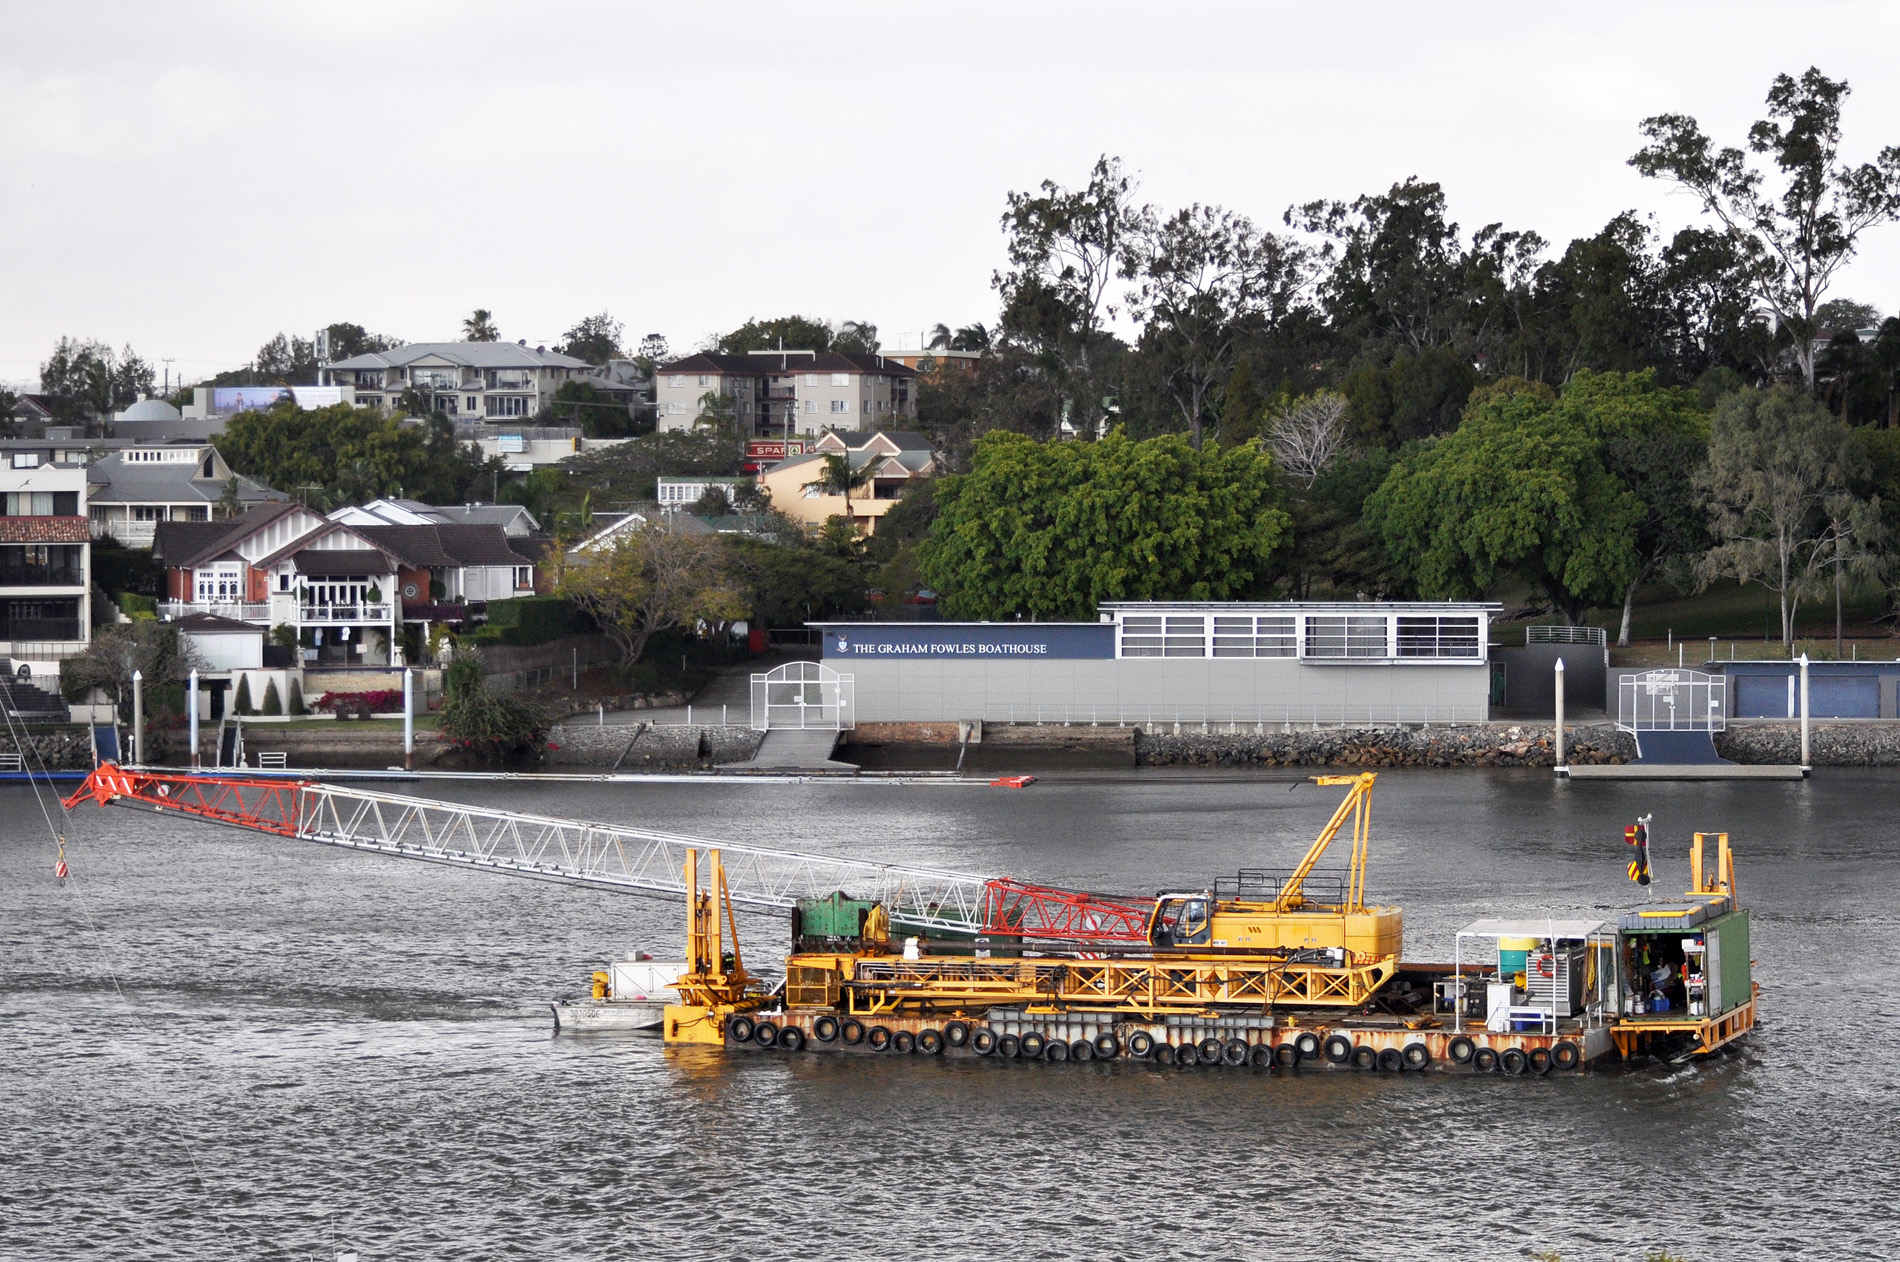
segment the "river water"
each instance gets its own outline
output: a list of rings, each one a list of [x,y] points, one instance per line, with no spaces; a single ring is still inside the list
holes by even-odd
[[[430,1258],[1194,1259],[1637,1258],[1654,1248],[1692,1259],[1892,1257],[1900,1128],[1900,960],[1892,773],[1828,771],[1803,784],[1567,785],[1532,771],[1385,773],[1375,794],[1371,895],[1406,908],[1408,956],[1449,959],[1454,928],[1483,914],[1608,912],[1630,899],[1621,826],[1653,809],[1660,888],[1683,889],[1692,829],[1731,831],[1763,989],[1761,1027],[1743,1049],[1707,1063],[1528,1080],[1161,1070],[1143,1066],[726,1055],[638,1038],[552,1037],[545,999],[579,993],[597,963],[640,947],[677,956],[684,925],[678,904],[347,853],[161,816],[86,807],[72,818],[71,883],[53,881],[54,850],[28,790],[0,790],[0,1259],[69,1258]],[[802,849],[1136,892],[1293,862],[1337,801],[1338,789],[1289,788],[1290,775],[1075,771],[1022,791],[950,786],[424,786],[440,796]],[[754,964],[783,952],[783,920],[741,918]]]

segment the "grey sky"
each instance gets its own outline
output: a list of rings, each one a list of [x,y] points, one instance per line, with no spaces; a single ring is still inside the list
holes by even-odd
[[[1061,4],[857,5],[417,3],[89,3],[0,0],[0,381],[29,382],[61,333],[130,344],[190,380],[244,362],[268,336],[344,319],[414,340],[452,338],[470,308],[491,307],[503,336],[550,343],[579,317],[607,308],[634,337],[657,330],[682,349],[750,317],[797,312],[878,323],[888,346],[934,323],[993,319],[1003,194],[1046,178],[1078,182],[1099,152],[1120,154],[1154,203],[1219,202],[1275,226],[1289,202],[1378,190],[1411,174],[1442,182],[1465,230],[1496,220],[1563,242],[1634,206],[1673,231],[1695,208],[1625,167],[1644,114],[1685,110],[1723,141],[1739,140],[1775,73],[1816,66],[1853,84],[1845,128],[1850,159],[1900,141],[1900,85],[1890,68],[1900,23],[1896,4]],[[1893,309],[1900,301],[1900,226],[1878,232],[1834,292]]]

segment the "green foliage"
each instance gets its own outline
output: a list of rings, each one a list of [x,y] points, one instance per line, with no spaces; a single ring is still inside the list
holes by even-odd
[[[769,319],[750,319],[738,328],[715,340],[714,349],[720,353],[733,354],[780,349],[825,352],[833,349],[834,330],[828,321],[795,315]]]
[[[637,663],[652,635],[675,627],[705,624],[716,629],[746,615],[743,598],[719,564],[721,553],[717,536],[693,535],[651,526],[619,533],[608,545],[583,552],[569,560],[560,582],[560,595],[587,612],[622,651],[624,664]]]
[[[299,633],[295,625],[287,623],[281,623],[274,626],[268,634],[269,640],[272,644],[290,651],[294,653],[299,647]]]
[[[439,503],[461,503],[478,480],[486,484],[488,467],[473,444],[457,444],[450,421],[438,415],[420,424],[406,423],[372,409],[340,405],[304,411],[292,403],[281,403],[266,411],[244,411],[230,419],[218,444],[232,468],[317,504],[356,503],[381,496],[401,495]]]
[[[557,467],[566,475],[565,498],[558,502],[576,502],[591,491],[596,506],[621,505],[653,500],[658,475],[739,475],[745,447],[736,432],[711,429],[651,433],[614,446],[571,457]]]
[[[494,342],[499,340],[499,332],[493,321],[491,311],[477,308],[473,311],[470,316],[463,321],[464,340],[470,342]]]
[[[117,593],[114,598],[121,611],[130,618],[147,617],[156,617],[157,603],[154,598],[135,592],[122,591]]]
[[[91,573],[94,583],[108,591],[158,598],[165,592],[165,570],[153,561],[151,550],[106,546],[96,541],[91,548]]]
[[[283,714],[283,706],[274,676],[268,680],[260,708],[260,713],[265,716],[279,716]]]
[[[774,543],[744,535],[722,536],[723,568],[737,590],[749,616],[757,624],[767,626],[797,626],[809,620],[862,612],[865,607],[863,577],[858,567],[847,560],[798,543]]]
[[[1014,616],[1092,618],[1100,601],[1124,599],[1223,600],[1252,594],[1269,578],[1275,554],[1287,539],[1289,520],[1273,484],[1271,461],[1256,444],[1197,451],[1177,435],[1134,441],[1117,432],[1097,443],[1038,443],[1019,435],[995,431],[978,442],[972,472],[941,479],[935,493],[937,517],[922,556],[922,577],[943,593],[945,613],[958,617],[994,619]]]
[[[240,674],[233,704],[233,713],[240,715],[249,715],[255,713],[249,688],[248,675]]]
[[[104,342],[61,337],[49,359],[40,365],[40,391],[46,396],[56,420],[73,423],[95,422],[153,392],[155,381],[155,371],[127,345],[117,353]]]
[[[439,731],[459,746],[495,762],[538,753],[546,741],[551,724],[549,716],[538,706],[522,698],[489,691],[475,649],[458,645],[453,659],[444,671],[444,697]]]
[[[1476,372],[1458,354],[1442,348],[1425,347],[1415,354],[1399,356],[1386,368],[1363,368],[1346,376],[1340,387],[1350,403],[1354,438],[1362,444],[1394,450],[1410,441],[1445,433],[1455,428],[1476,382]]]
[[[622,357],[621,341],[624,334],[624,326],[604,311],[598,314],[586,317],[569,329],[555,349],[560,353],[584,360],[597,366],[602,365],[613,359]]]
[[[117,701],[129,699],[132,673],[141,672],[148,696],[185,681],[194,663],[188,647],[174,624],[139,620],[128,624],[109,624],[97,630],[84,652],[61,661],[60,680],[61,695],[70,702],[82,701],[89,690],[98,686]]]
[[[1393,560],[1412,575],[1419,593],[1428,598],[1474,599],[1488,593],[1507,573],[1518,573],[1543,590],[1574,624],[1593,606],[1620,596],[1635,569],[1635,532],[1642,519],[1642,504],[1605,470],[1593,435],[1531,391],[1494,395],[1474,405],[1458,430],[1402,459],[1365,506],[1366,523],[1382,537]]]
[[[587,437],[596,438],[624,437],[630,433],[634,422],[627,405],[614,399],[590,381],[565,381],[556,391],[549,409],[553,419],[560,424],[579,426]]]
[[[288,677],[288,685],[289,699],[287,709],[289,714],[293,716],[302,716],[308,713],[303,696],[300,679],[295,673]]]
[[[477,644],[544,645],[562,636],[582,633],[592,629],[592,622],[565,600],[552,596],[535,596],[488,602],[488,624],[466,638]]]

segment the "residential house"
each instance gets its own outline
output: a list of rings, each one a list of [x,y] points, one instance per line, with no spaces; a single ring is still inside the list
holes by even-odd
[[[421,524],[361,526],[352,528],[396,558],[400,566],[397,589],[404,606],[403,621],[460,620],[466,610],[452,616],[433,610],[421,612],[419,606],[451,604],[459,606],[534,594],[534,561],[514,550],[498,525]]]
[[[435,506],[411,499],[378,499],[363,505],[340,508],[329,514],[331,520],[354,526],[371,525],[498,525],[510,539],[526,538],[540,533],[540,523],[525,506],[510,504],[471,503],[460,505]]]
[[[204,443],[129,447],[108,451],[88,468],[88,516],[93,539],[110,537],[129,547],[150,547],[158,521],[203,521],[234,516],[264,502],[286,502],[290,497],[232,470],[215,448]]]
[[[730,502],[742,486],[750,487],[756,483],[752,477],[690,476],[661,476],[656,479],[656,500],[664,508],[678,507],[689,508],[700,500],[709,489],[716,486],[725,491]]]
[[[700,413],[700,397],[710,392],[729,398],[743,438],[786,438],[795,435],[816,435],[825,429],[874,430],[915,414],[914,370],[891,358],[863,353],[776,351],[731,355],[703,352],[660,366],[656,374],[657,425],[660,430],[690,430]]]
[[[874,533],[878,519],[919,480],[935,475],[939,465],[930,443],[919,434],[902,431],[849,435],[832,431],[821,436],[809,452],[777,463],[761,473],[757,480],[775,508],[815,531],[833,516],[846,516],[867,536]],[[863,485],[847,496],[830,493],[813,484],[824,478],[826,456],[844,455],[855,473],[869,470]]]
[[[86,520],[86,470],[78,464],[33,462],[16,468],[11,460],[0,472],[0,651],[17,670],[25,662],[36,674],[58,669],[52,663],[81,651],[90,640],[90,537]]]
[[[352,387],[356,404],[392,410],[404,391],[413,389],[428,399],[434,412],[465,420],[522,421],[546,409],[563,383],[595,378],[596,370],[584,360],[520,343],[494,342],[416,343],[324,364],[320,369],[320,384]],[[603,379],[593,383],[605,389],[613,385]]]

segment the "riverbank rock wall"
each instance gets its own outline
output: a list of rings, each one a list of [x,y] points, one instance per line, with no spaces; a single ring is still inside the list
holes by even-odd
[[[554,731],[544,761],[550,767],[584,767],[605,770],[617,765],[620,770],[694,768],[747,760],[756,754],[763,734],[741,725],[676,725],[624,724],[590,726],[582,722],[562,726]]]
[[[1280,731],[1202,731],[1196,726],[1142,728],[1135,735],[1136,765],[1163,766],[1236,765],[1365,768],[1418,767],[1551,767],[1556,762],[1551,724],[1407,726]],[[1607,725],[1566,726],[1566,759],[1573,764],[1621,763],[1635,760],[1634,740]]]

